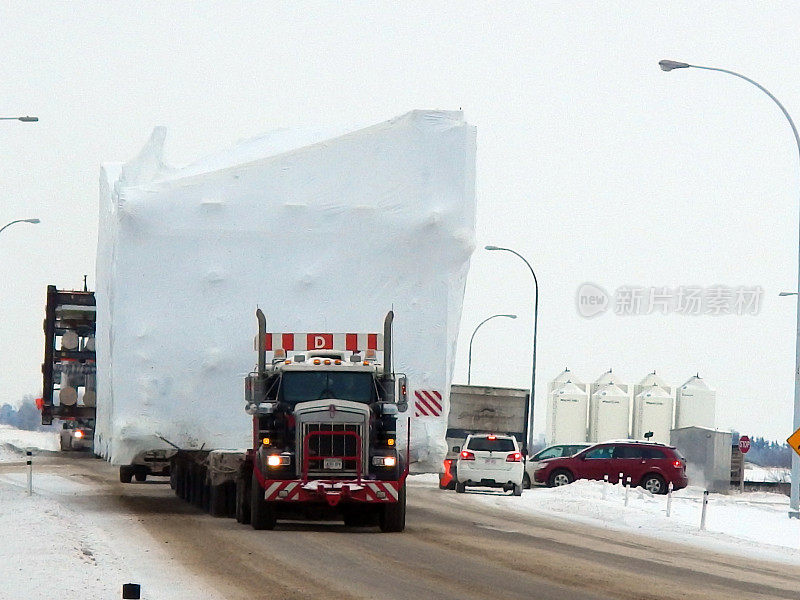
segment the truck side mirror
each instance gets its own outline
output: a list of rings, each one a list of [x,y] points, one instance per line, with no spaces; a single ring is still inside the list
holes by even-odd
[[[399,412],[406,412],[408,408],[407,387],[407,377],[403,374],[398,375],[396,380],[397,384],[396,397],[396,401]]]

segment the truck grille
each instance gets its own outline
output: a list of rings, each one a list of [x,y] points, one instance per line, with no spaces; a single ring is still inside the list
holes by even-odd
[[[325,463],[324,458],[329,457],[355,456],[358,452],[358,440],[352,436],[314,436],[309,439],[309,457],[318,457],[322,460],[309,460],[309,473],[331,475],[344,474],[351,475],[357,472],[357,460],[342,460],[342,469],[325,469]],[[349,431],[356,433],[363,441],[363,429],[361,424],[353,423],[303,423],[303,440],[308,433],[320,431],[326,432]]]

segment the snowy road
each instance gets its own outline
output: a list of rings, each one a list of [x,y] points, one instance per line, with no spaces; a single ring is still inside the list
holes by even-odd
[[[166,600],[203,597],[207,599],[338,598],[507,598],[581,600],[596,598],[726,598],[741,594],[751,598],[798,598],[800,567],[760,562],[535,515],[515,513],[482,501],[479,495],[443,492],[424,482],[414,482],[409,492],[408,528],[404,534],[381,534],[371,529],[349,530],[337,524],[281,524],[275,532],[257,532],[230,519],[213,519],[174,497],[168,485],[154,483],[119,485],[115,468],[99,460],[56,455],[38,460],[36,501],[50,503],[48,513],[55,513],[82,542],[74,542],[82,557],[89,549],[102,567],[105,552],[115,555],[112,569],[101,572],[120,579],[104,583],[116,591],[123,581],[138,581],[143,584],[143,598]],[[0,469],[0,482],[5,494],[17,494],[14,507],[26,502],[16,482],[23,482],[21,471]],[[76,578],[95,577],[100,571],[91,558],[76,564],[87,573],[75,573]],[[39,583],[37,598],[56,582]]]

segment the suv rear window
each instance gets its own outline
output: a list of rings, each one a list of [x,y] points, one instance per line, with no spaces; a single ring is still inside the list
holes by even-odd
[[[470,439],[469,443],[467,447],[469,450],[482,451],[512,452],[515,450],[513,440],[508,438],[501,438],[491,439],[484,437],[475,437]]]
[[[655,448],[643,448],[644,458],[651,459],[662,459],[666,458],[665,452],[663,450]]]

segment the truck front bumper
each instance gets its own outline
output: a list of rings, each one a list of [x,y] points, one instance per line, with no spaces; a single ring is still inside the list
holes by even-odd
[[[405,482],[404,478],[399,481],[315,480],[304,481],[300,480],[263,480],[264,497],[265,501],[286,502],[326,503],[330,506],[336,506],[341,502],[368,503],[394,503],[398,501],[399,492]]]

